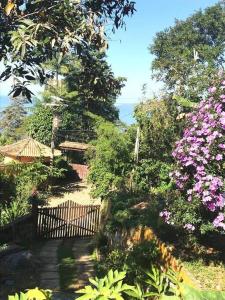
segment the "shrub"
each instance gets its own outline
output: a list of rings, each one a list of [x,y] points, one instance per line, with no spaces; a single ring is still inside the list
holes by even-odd
[[[192,210],[188,209],[189,218],[186,213],[181,223],[183,227],[189,231],[199,230],[203,232],[210,230],[216,230],[225,231],[224,213],[225,199],[224,165],[225,135],[225,96],[224,92],[225,86],[225,80],[220,79],[218,84],[209,88],[209,94],[207,99],[203,99],[195,110],[187,116],[187,124],[182,137],[176,144],[173,154],[176,161],[176,168],[171,174],[178,188],[183,196],[180,200],[180,208],[183,205],[192,207]],[[176,213],[170,215],[170,222],[177,222]],[[181,213],[177,209],[178,214]]]
[[[68,163],[66,160],[61,157],[56,157],[54,161],[54,167],[59,170],[61,170],[61,175],[66,178],[69,178],[75,175],[75,174],[72,168]]]
[[[133,284],[135,280],[135,282],[140,282],[143,278],[143,270],[148,266],[160,264],[160,252],[157,245],[155,241],[146,241],[140,244],[141,245],[136,245],[132,248],[128,250],[122,249],[115,249],[104,254],[104,257],[100,262],[96,263],[96,268],[97,274],[106,274],[109,269],[122,271],[126,271],[127,275],[126,280],[129,284]]]

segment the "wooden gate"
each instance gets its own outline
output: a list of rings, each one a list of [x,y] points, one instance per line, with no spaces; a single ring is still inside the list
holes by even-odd
[[[98,229],[100,218],[100,205],[80,205],[70,200],[61,204],[56,207],[52,207],[38,208],[37,219],[37,236],[41,238],[48,238],[46,239],[57,238],[81,237],[94,235]]]

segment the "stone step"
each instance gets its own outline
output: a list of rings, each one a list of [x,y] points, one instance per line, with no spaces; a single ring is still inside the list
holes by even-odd
[[[43,272],[41,275],[41,279],[43,280],[47,279],[46,280],[52,279],[50,280],[59,280],[59,276],[58,272]]]
[[[40,288],[45,289],[49,289],[54,291],[55,290],[60,290],[59,284],[59,280],[53,279],[50,279],[42,281],[41,282]]]

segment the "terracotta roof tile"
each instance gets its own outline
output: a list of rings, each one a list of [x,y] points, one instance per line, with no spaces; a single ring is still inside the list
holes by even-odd
[[[0,153],[4,155],[4,156],[17,157],[51,157],[51,148],[42,144],[35,140],[31,138],[26,138],[28,139],[24,139],[12,144],[0,147]],[[61,151],[55,149],[54,154],[57,156],[61,155]]]

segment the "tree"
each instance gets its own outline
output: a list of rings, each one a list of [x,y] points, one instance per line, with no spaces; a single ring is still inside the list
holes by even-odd
[[[19,137],[19,133],[18,130],[21,126],[26,115],[26,111],[24,107],[24,100],[20,98],[16,98],[13,102],[11,100],[11,104],[0,113],[0,128],[1,134],[7,138],[10,138],[15,139]]]
[[[104,54],[96,53],[88,58],[79,59],[76,55],[68,56],[60,66],[54,61],[48,63],[48,68],[58,68],[58,74],[65,74],[60,80],[48,80],[44,93],[42,95],[42,100],[33,111],[33,115],[27,119],[29,119],[26,126],[29,133],[36,139],[45,144],[50,144],[51,136],[51,127],[53,115],[50,109],[46,109],[46,103],[51,102],[51,95],[57,95],[64,99],[64,103],[57,110],[61,120],[60,122],[58,135],[56,143],[58,143],[66,138],[79,140],[84,142],[88,142],[93,138],[93,134],[95,123],[94,119],[90,117],[90,113],[96,115],[100,116],[106,120],[110,121],[114,121],[118,120],[118,111],[114,105],[117,97],[120,94],[124,79],[120,78],[115,78],[110,66],[106,62]]]
[[[67,83],[69,92],[77,91],[78,97],[82,103],[84,110],[89,111],[93,113],[103,117],[107,120],[112,122],[118,119],[118,111],[115,106],[116,98],[121,94],[121,90],[124,85],[125,78],[116,78],[111,68],[108,64],[105,58],[105,53],[96,52],[92,50],[91,55],[82,57],[81,60],[75,59],[75,65],[73,62],[69,70],[68,75],[65,76],[65,82]]]
[[[71,1],[51,0],[47,1],[43,0],[37,1],[18,0],[14,1],[8,0],[1,1],[0,14],[1,29],[0,36],[0,61],[4,60],[5,66],[5,70],[1,75],[0,79],[5,80],[11,76],[14,77],[13,97],[21,94],[30,100],[32,95],[29,89],[29,83],[33,80],[38,80],[42,85],[46,79],[46,75],[41,65],[53,57],[58,57],[59,61],[67,54],[72,52],[81,55],[87,55],[90,46],[101,50],[107,48],[106,35],[104,27],[110,20],[113,24],[112,28],[115,29],[124,26],[124,17],[132,15],[135,9],[133,1],[127,0],[118,1],[116,0],[86,0],[82,1],[78,0]]]
[[[97,129],[97,139],[94,143],[95,148],[91,150],[91,153],[89,153],[89,161],[90,171],[89,180],[93,183],[93,188],[92,192],[95,197],[107,198],[112,191],[120,191],[126,190],[127,186],[127,179],[132,168],[132,149],[133,145],[129,141],[127,134],[113,124],[108,122],[103,122],[101,121]]]
[[[146,101],[137,106],[135,110],[135,116],[140,129],[139,154],[139,158],[137,164],[135,165],[133,178],[135,189],[141,193],[160,194],[160,197],[163,198],[162,193],[167,192],[171,185],[171,180],[169,176],[173,163],[173,159],[171,153],[175,142],[179,136],[181,125],[182,123],[177,120],[178,112],[175,101],[169,97],[161,100],[155,99]]]
[[[156,78],[163,81],[166,85],[167,90],[171,91],[176,94],[194,101],[199,101],[204,92],[209,85],[209,83],[216,73],[218,73],[218,69],[222,67],[224,62],[225,38],[223,29],[225,25],[225,4],[222,0],[221,2],[202,11],[201,10],[195,13],[190,17],[183,21],[177,21],[174,26],[157,33],[153,43],[150,48],[151,53],[155,56],[152,66],[153,71]]]
[[[176,102],[170,97],[166,97],[165,99],[157,99],[149,100],[137,106],[135,110],[135,117],[140,128],[141,133],[140,142],[140,153],[139,155],[140,159],[146,159],[151,157],[154,160],[161,160],[167,162],[171,162],[171,154],[173,147],[173,145],[179,135],[181,124],[177,119],[179,112],[177,108]]]
[[[37,103],[35,107],[33,109],[32,115],[28,116],[28,117],[25,121],[24,125],[28,134],[33,138],[46,145],[50,146],[51,139],[52,129],[53,114],[50,108],[45,106],[40,103]]]

